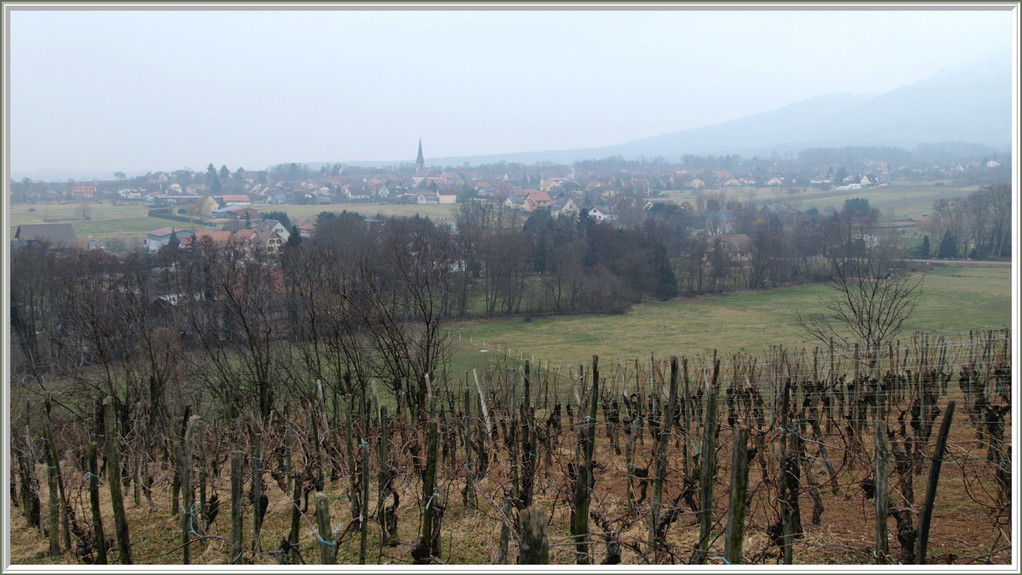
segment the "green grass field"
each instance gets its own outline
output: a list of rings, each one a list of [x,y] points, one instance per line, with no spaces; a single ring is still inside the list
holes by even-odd
[[[367,203],[341,203],[325,205],[288,205],[282,206],[264,205],[254,205],[253,207],[264,212],[277,210],[286,212],[294,224],[315,221],[320,212],[340,212],[345,211],[358,213],[368,217],[379,215],[389,216],[410,217],[417,215],[434,219],[439,217],[454,218],[457,209],[456,205],[385,204]]]
[[[723,196],[743,201],[769,202],[778,201],[789,205],[797,210],[807,210],[814,207],[822,211],[829,207],[840,211],[846,199],[867,198],[871,206],[879,209],[884,219],[919,219],[932,211],[933,202],[939,199],[966,196],[978,190],[979,186],[955,188],[944,182],[944,186],[938,186],[936,181],[917,182],[895,182],[888,185],[855,190],[824,190],[798,187],[798,193],[788,193],[788,187],[737,188],[721,190],[678,190],[664,192],[664,196],[678,203],[686,201],[695,206],[700,193],[707,197]]]
[[[771,290],[643,303],[626,314],[546,317],[484,320],[456,325],[451,329],[458,346],[451,369],[455,374],[501,361],[524,359],[556,365],[584,363],[595,354],[608,361],[677,355],[690,357],[717,351],[726,355],[742,351],[753,354],[764,354],[771,345],[812,348],[819,343],[807,337],[796,322],[796,312],[820,311],[819,298],[829,292],[823,285],[815,284]],[[938,268],[924,276],[922,293],[915,312],[903,328],[902,335],[908,337],[915,331],[927,331],[939,335],[958,336],[974,329],[1011,328],[1011,272],[1009,267]]]

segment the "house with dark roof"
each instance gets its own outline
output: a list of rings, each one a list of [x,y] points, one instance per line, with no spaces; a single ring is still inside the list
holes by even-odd
[[[572,198],[566,197],[556,203],[552,210],[552,215],[558,217],[577,218],[581,210]]]
[[[286,242],[290,236],[290,231],[277,220],[271,219],[262,219],[256,226],[254,231],[258,234],[268,234],[271,232],[275,232]]]
[[[25,224],[18,226],[13,240],[30,243],[44,243],[54,249],[74,247],[79,241],[71,223],[45,223],[43,224]]]

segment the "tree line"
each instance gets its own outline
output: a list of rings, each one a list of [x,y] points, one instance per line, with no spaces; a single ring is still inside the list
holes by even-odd
[[[919,256],[945,259],[954,259],[966,257],[971,259],[1006,258],[1011,257],[1011,209],[1012,201],[1010,185],[996,184],[981,188],[965,197],[936,200],[933,205],[933,212],[922,221],[920,227],[928,233],[918,250]]]
[[[461,204],[454,221],[391,217],[368,218],[354,213],[321,213],[311,239],[294,232],[280,253],[241,245],[216,245],[207,239],[183,247],[176,241],[154,254],[135,252],[121,258],[100,250],[51,250],[36,244],[11,254],[12,382],[46,390],[53,380],[70,381],[86,406],[97,396],[118,397],[127,417],[165,426],[169,399],[214,403],[230,414],[256,409],[264,418],[276,405],[279,389],[310,396],[317,380],[338,396],[361,392],[370,381],[380,382],[397,399],[397,408],[414,414],[425,402],[425,374],[442,383],[452,344],[445,326],[457,318],[524,314],[621,312],[638,301],[742,289],[755,289],[830,278],[835,260],[893,253],[894,243],[879,236],[879,213],[865,198],[848,199],[840,211],[793,211],[706,193],[691,204],[620,205],[618,222],[597,221],[584,206],[579,217],[553,217],[546,208],[527,214],[480,201]],[[997,185],[972,194],[961,206],[985,205],[991,218],[965,217],[944,236],[974,229],[974,246],[1010,255],[1010,239],[999,216],[1011,211],[997,208],[1009,188]]]

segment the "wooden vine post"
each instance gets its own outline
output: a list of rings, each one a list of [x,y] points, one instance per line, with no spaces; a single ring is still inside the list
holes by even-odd
[[[524,364],[524,395],[521,407],[521,452],[522,462],[521,483],[519,495],[518,508],[523,509],[529,507],[532,503],[533,487],[538,460],[537,453],[535,423],[531,401],[530,363],[527,359]]]
[[[45,458],[47,470],[48,500],[48,526],[49,554],[58,556],[61,552],[61,543],[60,538],[61,526],[60,515],[66,515],[65,504],[61,502],[61,498],[58,494],[58,482],[60,467],[50,423],[51,400],[48,393],[44,401],[44,424]],[[63,548],[70,551],[70,543],[68,534],[68,542]]]
[[[243,550],[242,544],[243,530],[242,500],[244,464],[244,454],[240,452],[233,452],[231,460],[231,501],[232,517],[231,540],[231,564],[237,564],[241,562]]]
[[[251,489],[253,509],[253,535],[252,548],[253,552],[258,551],[262,524],[266,508],[266,496],[263,492],[262,477],[263,454],[261,444],[261,427],[258,421],[253,417],[249,422],[249,430],[252,467]]]
[[[510,540],[511,522],[512,511],[514,502],[512,497],[504,497],[501,512],[501,529],[498,546],[498,551],[496,564],[504,564],[508,563],[508,552]]]
[[[115,522],[115,529],[118,547],[120,564],[132,564],[130,537],[122,493],[122,483],[120,471],[119,454],[117,435],[117,418],[115,406],[115,397],[107,396],[103,401],[103,408],[105,427],[108,481]]]
[[[369,472],[370,454],[369,436],[370,410],[365,409],[363,415],[362,439],[359,446],[361,454],[361,483],[362,491],[359,522],[360,534],[359,563],[364,565],[366,560],[368,529],[368,520],[370,476]]]
[[[545,515],[541,507],[537,506],[530,506],[519,513],[519,531],[520,543],[518,559],[518,564],[537,564],[544,565],[549,563],[549,543],[547,533],[547,523]]]
[[[193,432],[198,416],[192,416],[186,424],[179,459],[179,472],[181,484],[182,503],[180,520],[183,557],[183,564],[187,565],[191,563],[191,535],[194,530],[195,507],[192,488],[192,464]]]
[[[356,456],[356,449],[354,425],[355,399],[351,393],[346,393],[345,398],[346,407],[345,420],[345,442],[348,455],[347,462],[349,484],[346,490],[349,501],[351,518],[356,519],[361,516],[361,487],[358,481],[358,460]]]
[[[589,413],[579,427],[578,446],[576,452],[576,464],[571,535],[575,542],[577,564],[591,564],[589,553],[588,534],[589,505],[592,485],[592,466],[595,438],[595,427],[599,388],[598,356],[594,355],[592,361],[593,381],[588,406]]]
[[[380,408],[380,436],[378,444],[378,458],[379,462],[378,479],[378,494],[377,515],[381,530],[381,539],[383,544],[392,546],[397,544],[396,534],[397,524],[396,510],[398,505],[398,496],[396,491],[393,487],[393,481],[396,475],[390,461],[390,419],[387,406],[383,404]],[[386,505],[387,495],[394,495],[394,504],[390,506]]]
[[[681,422],[683,426],[683,442],[682,447],[683,469],[683,481],[688,481],[692,476],[692,460],[693,448],[692,446],[693,438],[691,433],[693,408],[690,387],[688,363],[688,357],[682,357],[682,372],[683,398],[681,407],[682,411]]]
[[[178,465],[174,465],[171,492],[171,515],[176,516],[180,509],[180,496],[181,484],[180,469]],[[183,443],[185,431],[188,423],[191,417],[191,406],[187,405],[184,409],[179,435],[175,438],[178,443],[178,451],[180,452],[181,447],[180,443]],[[176,456],[180,459],[180,453]]]
[[[88,474],[89,480],[89,491],[95,540],[96,542],[97,564],[103,565],[108,563],[101,511],[101,507],[99,483],[100,478],[98,474],[98,460],[97,456],[98,446],[94,441],[89,444],[88,461],[89,470]]]
[[[423,478],[422,489],[422,496],[425,501],[421,517],[421,528],[420,537],[410,552],[416,564],[429,564],[431,560],[439,555],[439,535],[433,523],[440,517],[438,511],[442,507],[439,489],[436,483],[438,448],[439,424],[434,415],[434,398],[430,384],[428,375],[426,375],[427,399],[427,442],[426,465]]]
[[[749,466],[747,445],[748,441],[748,429],[744,427],[737,427],[734,433],[731,476],[731,486],[729,495],[728,518],[726,530],[725,550],[724,557],[730,564],[741,564],[744,538],[744,526],[746,510],[746,501],[748,490],[748,472]]]
[[[336,562],[337,548],[337,543],[331,540],[332,534],[331,522],[328,499],[326,494],[322,492],[315,492],[315,502],[317,526],[317,536],[320,546],[321,563],[325,565],[333,564]]]
[[[713,504],[713,484],[716,467],[716,418],[717,386],[720,362],[715,357],[712,380],[708,390],[703,425],[703,436],[700,454],[700,465],[699,511],[700,537],[695,557],[695,563],[700,564],[704,563],[707,557],[710,536],[712,526]]]
[[[780,466],[781,543],[783,563],[790,565],[793,561],[793,545],[794,539],[801,536],[802,528],[798,502],[800,483],[798,459],[801,453],[801,444],[797,429],[793,429],[789,417],[791,405],[791,378],[787,377],[784,382],[781,410],[781,443]]]
[[[627,492],[627,498],[630,509],[635,510],[637,507],[634,490],[634,484],[637,479],[636,474],[636,468],[634,462],[634,453],[635,439],[639,431],[639,418],[637,414],[627,425],[629,430],[628,438],[626,442],[626,458],[627,480],[626,486]]]
[[[464,392],[463,421],[463,431],[466,456],[465,464],[466,476],[466,481],[463,493],[463,503],[467,506],[474,508],[477,504],[474,482],[473,450],[474,440],[472,432],[472,410],[471,391],[466,377]]]
[[[651,547],[654,551],[655,562],[659,563],[657,556],[662,545],[659,534],[660,530],[660,510],[663,494],[663,489],[667,468],[667,454],[669,441],[673,433],[673,424],[677,400],[678,382],[678,358],[672,356],[670,366],[671,371],[670,375],[669,396],[665,417],[658,429],[657,446],[657,452],[653,498],[651,514],[652,518],[649,535]]]
[[[926,553],[933,509],[935,501],[937,486],[951,424],[956,405],[954,399],[948,403],[939,432],[932,461],[925,498],[921,513],[918,545],[916,551],[916,564],[926,564]]]
[[[887,564],[890,552],[889,547],[887,523],[888,517],[888,503],[889,451],[885,434],[886,425],[878,421],[875,425],[875,441],[874,464],[875,471],[874,488],[876,541],[875,548],[875,563],[880,564]]]
[[[303,491],[303,481],[296,471],[292,455],[292,447],[297,430],[291,419],[290,403],[288,404],[285,413],[285,445],[284,464],[287,470],[289,485],[291,489],[291,522],[288,540],[290,547],[290,560],[292,564],[296,563],[301,560],[299,549],[301,509],[300,505]]]

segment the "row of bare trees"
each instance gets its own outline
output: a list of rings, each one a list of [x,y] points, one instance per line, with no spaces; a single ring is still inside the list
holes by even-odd
[[[1009,184],[992,184],[981,188],[965,197],[938,200],[934,202],[932,213],[919,223],[921,228],[932,236],[932,240],[928,237],[919,253],[922,257],[983,259],[1010,257],[1012,253],[1011,216],[1012,193]]]
[[[391,219],[375,223],[343,214],[324,224],[320,237],[290,244],[281,254],[201,240],[188,249],[171,246],[152,257],[137,253],[121,259],[100,251],[50,250],[40,244],[17,251],[12,260],[12,333],[17,344],[12,369],[14,386],[43,394],[55,391],[70,411],[85,414],[96,397],[114,396],[123,410],[122,418],[154,432],[169,429],[168,410],[186,404],[207,406],[231,417],[248,413],[264,418],[280,405],[281,396],[312,398],[316,382],[322,382],[331,404],[346,394],[361,393],[370,380],[378,381],[396,396],[399,414],[415,418],[425,402],[424,375],[442,373],[450,350],[450,336],[444,328],[456,303],[460,260],[453,235],[427,219]]]

